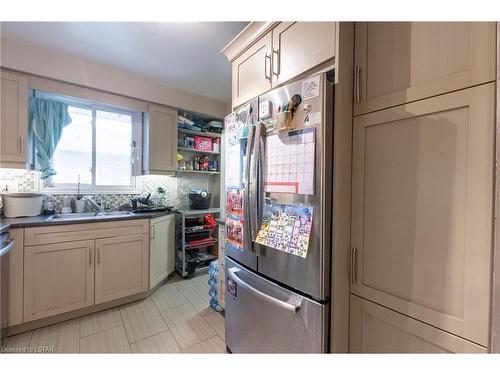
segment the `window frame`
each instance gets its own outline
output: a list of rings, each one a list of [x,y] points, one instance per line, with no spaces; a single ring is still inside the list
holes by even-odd
[[[136,176],[140,175],[142,167],[142,151],[141,153],[142,137],[143,113],[137,111],[78,98],[35,90],[34,95],[38,97],[57,100],[65,103],[71,106],[92,111],[92,169],[92,184],[80,184],[80,194],[110,194],[114,193],[123,194],[134,194],[138,193],[138,185]],[[130,115],[132,119],[132,132],[131,157],[131,185],[126,186],[122,185],[96,185],[96,138],[97,134],[96,127],[96,115],[98,110],[103,111]],[[54,183],[51,176],[47,180],[42,182],[41,191],[48,194],[55,194],[59,193],[76,194],[78,191],[77,180],[73,183]],[[58,166],[54,166],[56,170]]]

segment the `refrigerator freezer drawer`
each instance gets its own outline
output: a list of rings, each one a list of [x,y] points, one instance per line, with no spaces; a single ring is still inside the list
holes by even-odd
[[[230,259],[226,257],[226,282],[225,305],[226,344],[233,353],[323,353],[327,351],[328,315],[328,306],[306,298],[268,281],[236,263]]]

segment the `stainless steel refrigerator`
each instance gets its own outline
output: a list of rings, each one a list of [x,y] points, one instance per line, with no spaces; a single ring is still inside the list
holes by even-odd
[[[334,89],[330,73],[322,73],[297,81],[274,90],[242,106],[225,119],[226,145],[226,229],[225,260],[226,280],[225,305],[226,345],[232,353],[328,353],[329,343],[330,274],[333,134],[333,111]],[[267,206],[274,204],[307,207],[313,212],[307,253],[304,257],[259,244],[255,242]],[[300,95],[302,101],[295,110],[288,129],[277,131],[279,114],[294,95]]]

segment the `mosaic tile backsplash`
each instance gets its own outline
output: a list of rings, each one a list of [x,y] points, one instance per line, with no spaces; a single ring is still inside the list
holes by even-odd
[[[178,182],[176,177],[164,176],[139,176],[136,181],[137,193],[133,194],[87,194],[99,202],[102,196],[106,199],[107,208],[116,210],[125,204],[130,204],[130,199],[139,195],[155,191],[161,186],[165,191],[166,205],[174,206],[175,208],[179,208],[183,206],[184,202],[178,198],[177,189]],[[39,192],[42,185],[39,172],[13,169],[0,169],[0,191],[4,191],[7,186],[9,192]],[[75,199],[77,194],[61,194],[51,193],[50,196],[56,205],[56,211],[60,210],[66,198]],[[93,210],[91,206],[87,201],[86,210],[88,211]],[[43,200],[49,199],[49,194]]]

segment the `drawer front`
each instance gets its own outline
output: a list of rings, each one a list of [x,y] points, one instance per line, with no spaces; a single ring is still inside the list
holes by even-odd
[[[143,234],[149,233],[149,219],[140,219],[138,220],[108,221],[106,222],[79,224],[45,226],[41,227],[26,228],[25,233],[25,246],[39,245],[46,244],[75,241],[130,235]]]
[[[328,305],[322,304],[289,291],[239,266],[230,259],[226,259],[226,288],[227,298],[225,298],[225,339],[227,347],[234,353],[324,353],[326,349],[326,341]],[[268,338],[263,341],[262,337]]]

